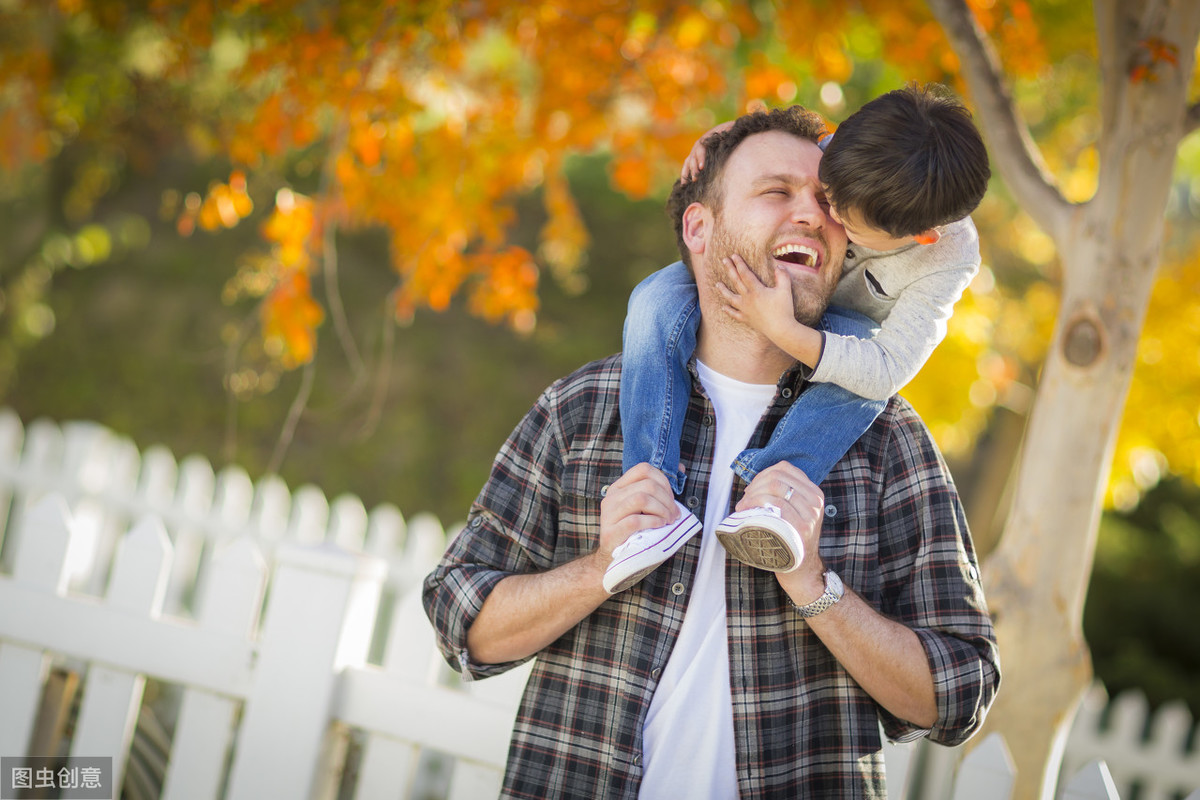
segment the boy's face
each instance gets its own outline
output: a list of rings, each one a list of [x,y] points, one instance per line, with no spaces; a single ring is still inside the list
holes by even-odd
[[[830,204],[829,215],[842,225],[849,240],[853,243],[877,251],[889,251],[914,242],[913,236],[896,237],[881,229],[872,227],[863,222],[857,213],[848,209],[841,212]]]

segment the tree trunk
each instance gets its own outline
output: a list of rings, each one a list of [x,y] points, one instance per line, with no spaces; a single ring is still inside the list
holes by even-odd
[[[1003,684],[979,740],[995,729],[1004,735],[1018,769],[1015,798],[1052,797],[1070,719],[1092,676],[1090,657],[1082,635],[1083,606],[1090,577],[1101,506],[1143,323],[1160,256],[1164,215],[1178,144],[1190,124],[1186,97],[1200,29],[1200,4],[1192,0],[1095,0],[1101,76],[1100,182],[1094,198],[1074,207],[1057,195],[1000,78],[999,61],[960,0],[929,0],[960,55],[996,164],[1019,200],[1055,240],[1064,270],[1059,319],[1039,384],[1023,447],[1012,508],[997,549],[984,561],[984,582],[999,638]],[[1173,45],[1177,64],[1152,58],[1152,43]],[[1139,65],[1153,73],[1148,80]]]

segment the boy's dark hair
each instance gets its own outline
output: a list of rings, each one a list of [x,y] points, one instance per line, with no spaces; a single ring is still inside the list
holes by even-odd
[[[941,85],[910,85],[872,99],[838,126],[821,159],[819,175],[831,204],[840,212],[844,210],[857,214],[863,223],[883,230],[895,237],[906,237],[966,217],[977,207],[985,193],[990,175],[986,147],[968,109]]]
[[[797,105],[791,107],[753,112],[738,118],[730,129],[710,136],[704,140],[705,152],[705,167],[687,184],[677,180],[668,198],[666,210],[673,223],[682,260],[691,267],[691,254],[683,239],[683,213],[693,202],[700,202],[716,213],[720,213],[723,196],[723,173],[731,154],[748,136],[769,131],[781,131],[817,143],[828,131],[825,121],[816,113]]]

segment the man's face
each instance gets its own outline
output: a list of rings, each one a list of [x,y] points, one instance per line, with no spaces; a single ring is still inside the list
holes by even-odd
[[[843,227],[831,218],[818,173],[821,151],[815,143],[777,130],[748,136],[732,153],[723,173],[723,205],[714,215],[713,231],[704,253],[704,270],[711,284],[724,280],[725,270],[720,259],[737,252],[765,285],[775,284],[775,266],[781,266],[791,282],[796,319],[810,326],[817,324],[841,275],[847,240]]]

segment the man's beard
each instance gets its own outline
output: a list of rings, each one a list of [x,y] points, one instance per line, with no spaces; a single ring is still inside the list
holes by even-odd
[[[714,230],[706,251],[712,256],[707,259],[707,269],[712,286],[719,282],[727,283],[726,268],[722,259],[736,253],[741,256],[751,270],[764,285],[775,286],[774,260],[771,255],[772,243],[754,243],[749,238],[740,236],[724,224],[722,216],[718,213],[714,219]],[[829,285],[818,274],[813,276],[813,280],[801,283],[793,282],[791,287],[795,319],[805,325],[815,328],[828,306],[833,287]],[[828,251],[827,243],[821,231],[809,231],[804,234],[820,241],[824,250]]]

